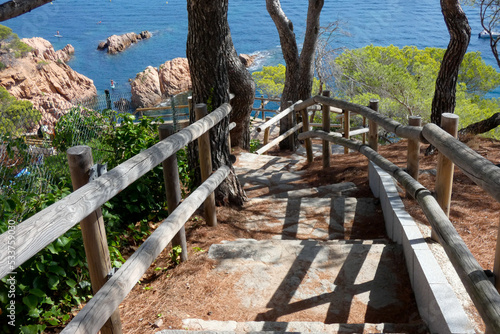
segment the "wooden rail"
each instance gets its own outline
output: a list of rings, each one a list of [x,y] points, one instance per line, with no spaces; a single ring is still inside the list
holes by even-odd
[[[409,174],[380,155],[376,152],[377,146],[371,139],[370,145],[365,145],[350,139],[342,138],[326,131],[314,130],[299,134],[299,139],[306,140],[313,138],[317,138],[342,145],[347,148],[358,151],[393,176],[405,189],[409,195],[416,199],[424,212],[431,225],[433,230],[462,280],[478,311],[486,324],[488,333],[500,333],[500,296],[496,288],[489,280],[484,271],[465,244],[436,199],[431,193]],[[438,149],[440,153],[461,169],[466,175],[498,201],[500,201],[500,168],[474,151],[434,124],[428,124],[423,127],[417,126],[404,126],[376,112],[377,106],[371,103],[373,109],[343,101],[316,96],[303,102],[304,105],[310,104],[312,100],[322,104],[356,112],[366,117],[370,121],[399,136],[420,143],[430,143]],[[418,176],[418,164],[413,160],[411,173]],[[420,145],[413,145],[412,151],[419,149]],[[500,263],[498,252],[494,263]],[[417,152],[408,155],[414,160]]]
[[[5,276],[37,253],[86,217],[98,207],[102,205],[129,185],[193,140],[199,137],[228,115],[231,109],[230,105],[226,103],[199,121],[160,142],[121,164],[97,179],[90,182],[59,201],[29,218],[16,226],[16,262],[14,267],[9,265],[7,252],[0,252],[0,278]],[[7,249],[8,233],[3,233],[0,237],[0,249]]]
[[[295,103],[289,107],[279,113],[279,114],[272,118],[268,121],[256,127],[256,131],[259,132],[268,128],[273,124],[282,119],[291,113],[296,110],[295,107],[296,106],[302,102],[303,101],[299,101]]]
[[[195,211],[226,177],[230,171],[229,167],[223,166],[211,176],[174,210],[147,239],[109,280],[64,329],[61,333],[66,334],[72,333],[81,334],[96,334],[112,313],[131,290],[156,258]]]

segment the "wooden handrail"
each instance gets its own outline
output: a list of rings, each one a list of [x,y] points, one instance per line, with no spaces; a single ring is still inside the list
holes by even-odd
[[[317,95],[295,106],[295,110],[297,111],[317,103],[334,107],[339,109],[352,111],[365,117],[370,120],[374,121],[388,131],[394,133],[400,137],[409,139],[418,140],[423,143],[428,144],[427,140],[422,135],[422,128],[413,126],[405,126],[395,121],[388,117],[376,112],[368,107],[356,104],[341,100],[326,97]]]
[[[72,333],[80,334],[97,333],[109,317],[131,290],[157,257],[196,210],[226,177],[230,172],[230,167],[222,166],[213,174],[174,210],[131,256],[64,329],[61,333],[67,334]]]
[[[257,132],[262,132],[260,131],[264,130],[269,127],[295,110],[295,106],[301,102],[303,102],[300,100],[295,103],[281,112],[277,115],[272,118],[268,121],[260,125],[261,126],[256,127]]]
[[[138,112],[152,110],[166,110],[174,108],[179,109],[184,108],[188,108],[188,105],[175,105],[174,107],[170,106],[158,107],[152,107],[138,108],[134,111]]]
[[[449,134],[433,123],[429,123],[424,126],[422,130],[422,134],[430,143],[464,172],[469,178],[486,191],[495,199],[500,202],[500,168]]]
[[[227,116],[231,112],[231,107],[227,102],[202,119],[126,161],[97,179],[90,182],[64,198],[15,226],[16,232],[16,262],[14,266],[9,265],[7,252],[0,252],[0,277],[3,277],[22,264],[86,217],[98,207],[102,205],[132,183],[180,149],[203,134]],[[6,249],[9,236],[7,232],[0,235],[0,249]]]
[[[281,135],[277,137],[269,143],[264,146],[255,152],[256,153],[260,155],[264,153],[271,148],[276,145],[283,140],[291,135],[295,132],[299,130],[303,125],[303,123],[301,122]]]
[[[391,162],[366,145],[357,142],[353,140],[337,137],[320,130],[316,130],[299,134],[299,139],[314,138],[320,138],[349,148],[360,152],[395,178],[412,197],[416,198],[433,229],[439,238],[444,249],[462,280],[462,281],[486,325],[494,333],[500,333],[500,295],[466,245],[430,191],[414,179],[401,168]],[[450,142],[453,137],[435,125],[427,128],[426,132],[432,132],[433,136],[439,134],[439,138],[444,138],[445,143],[441,143],[441,147],[451,149]],[[479,156],[471,155],[468,151],[467,156],[478,160]],[[492,169],[487,167],[488,172]]]

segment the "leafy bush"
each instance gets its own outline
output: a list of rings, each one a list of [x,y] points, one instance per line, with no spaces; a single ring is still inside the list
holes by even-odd
[[[70,317],[70,313],[74,306],[83,303],[91,293],[81,233],[79,227],[75,227],[59,238],[35,256],[16,269],[17,274],[15,287],[17,324],[21,324],[21,330],[25,333],[38,333],[44,330],[47,325],[55,326],[65,323]],[[18,218],[18,212],[22,212],[25,205],[32,206],[38,211],[54,203],[70,193],[70,189],[64,186],[51,186],[51,191],[46,194],[24,194],[23,201],[18,200],[23,190],[19,189],[8,199],[3,198],[0,204],[2,208],[0,215],[0,231],[5,233],[9,219]],[[5,284],[0,284],[0,303],[5,306],[9,301],[7,280],[9,275],[0,280]],[[7,325],[6,312],[0,316],[1,328],[2,332],[8,333],[12,328]],[[21,217],[22,221],[28,217]]]
[[[41,119],[41,114],[38,110],[34,109],[32,103],[26,100],[18,100],[7,92],[5,88],[0,86],[0,137],[5,136],[16,137],[33,129]]]
[[[278,97],[282,94],[284,87],[286,75],[286,68],[284,64],[279,64],[276,66],[264,66],[261,71],[257,71],[251,74],[255,82],[257,90],[261,95],[269,97]],[[313,78],[313,84],[312,95],[316,95],[319,90],[319,81],[317,78]]]
[[[109,208],[117,214],[124,222],[129,221],[133,221],[150,220],[156,217],[163,218],[167,216],[166,198],[163,177],[162,165],[159,165],[135,182],[121,192],[110,201]],[[109,168],[113,168],[136,155],[155,144],[159,142],[158,123],[159,119],[154,120],[144,116],[139,123],[134,123],[134,115],[126,115],[120,125],[116,127],[114,131],[108,132],[104,140],[114,153],[107,160]]]
[[[106,110],[102,112],[89,109],[82,106],[78,106],[69,110],[66,114],[60,117],[54,129],[54,133],[53,146],[59,151],[64,152],[71,146],[87,144],[93,140],[98,138],[110,129],[112,116],[113,116],[112,111]]]
[[[379,99],[379,110],[387,116],[405,124],[409,115],[420,115],[425,123],[430,121],[431,104],[433,99],[436,79],[445,50],[437,48],[428,48],[420,50],[413,46],[407,46],[400,48],[395,46],[381,47],[370,45],[363,48],[346,51],[335,59],[334,65],[336,74],[334,86],[339,97],[360,104],[367,105],[371,98]],[[462,114],[468,120],[475,118],[482,119],[489,113],[485,106],[492,104],[483,96],[500,85],[500,74],[492,66],[486,65],[479,52],[470,52],[465,55],[458,76],[456,114]]]

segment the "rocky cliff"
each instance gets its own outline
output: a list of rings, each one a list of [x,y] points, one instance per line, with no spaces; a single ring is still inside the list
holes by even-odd
[[[159,69],[150,66],[144,71],[138,74],[131,84],[132,104],[135,108],[151,107],[156,105],[164,98],[184,92],[189,91],[192,86],[189,67],[187,58],[176,58],[162,64]],[[252,65],[256,56],[249,56],[241,53],[240,58],[247,68]]]
[[[95,96],[97,92],[92,80],[72,70],[65,62],[70,59],[75,49],[69,44],[61,50],[55,51],[50,42],[41,38],[22,39],[22,41],[34,49],[24,57],[16,60],[15,64],[9,66],[0,72],[0,85],[6,88],[10,94],[19,99],[25,99],[31,101],[36,109],[41,110],[43,123],[52,126],[60,116],[61,110],[69,108],[69,101],[87,99]]]
[[[123,51],[127,48],[132,44],[140,40],[149,38],[153,35],[148,31],[143,31],[138,34],[131,32],[126,34],[120,35],[113,35],[107,38],[106,42],[100,42],[97,48],[99,50],[103,50],[107,49],[108,54],[115,54]]]

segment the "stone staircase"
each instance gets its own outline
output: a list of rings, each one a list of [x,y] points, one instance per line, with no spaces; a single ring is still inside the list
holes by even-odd
[[[183,319],[183,330],[162,330],[162,334],[187,333],[429,333],[419,316],[406,268],[402,247],[388,240],[383,229],[383,217],[378,200],[374,198],[357,198],[352,196],[357,190],[356,185],[348,182],[312,188],[302,181],[305,171],[298,170],[305,159],[299,155],[284,158],[241,153],[234,168],[250,199],[245,205],[245,229],[262,232],[268,236],[267,240],[240,239],[212,245],[208,256],[217,261],[214,270],[231,279],[232,289],[227,292],[236,312],[247,314],[253,321],[244,322],[195,319]],[[367,239],[364,230],[374,230],[374,226],[378,231]]]

